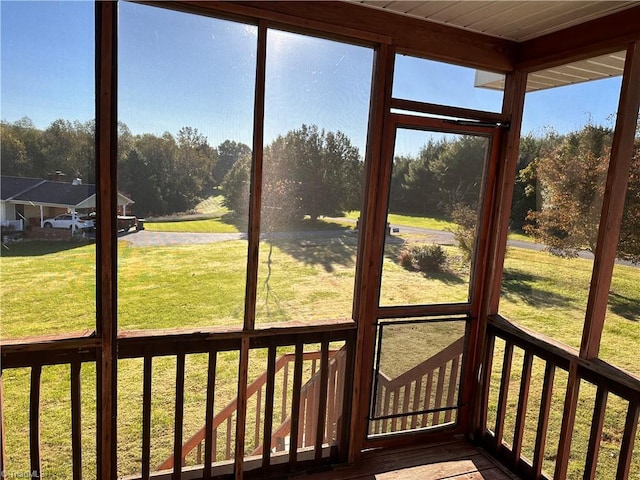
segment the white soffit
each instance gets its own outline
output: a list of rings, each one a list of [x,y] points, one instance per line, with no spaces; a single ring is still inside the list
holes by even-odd
[[[591,1],[486,1],[480,0],[452,1],[391,1],[369,0],[348,0],[363,5],[442,24],[517,42],[522,42],[627,9],[638,5],[638,1],[605,1],[601,0]]]
[[[551,68],[535,72],[529,73],[527,81],[527,91],[534,91],[579,83],[622,75],[625,61],[625,52],[617,52]],[[475,86],[477,87],[501,90],[504,88],[504,76],[488,72],[476,71]]]

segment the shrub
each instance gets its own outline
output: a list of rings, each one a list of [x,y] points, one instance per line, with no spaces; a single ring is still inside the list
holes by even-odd
[[[413,256],[410,251],[410,249],[402,249],[398,256],[398,261],[402,267],[408,270],[412,270],[414,269],[413,264]]]
[[[433,272],[443,272],[447,270],[448,264],[448,258],[446,253],[440,245],[434,244],[430,245],[414,245],[404,249],[399,254],[398,259],[401,265],[407,269],[420,271],[424,273]]]

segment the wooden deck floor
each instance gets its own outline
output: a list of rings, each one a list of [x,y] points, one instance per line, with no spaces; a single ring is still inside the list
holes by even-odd
[[[518,478],[501,466],[485,452],[463,441],[453,441],[426,446],[414,446],[397,449],[381,450],[365,452],[362,459],[356,464],[343,467],[334,467],[329,471],[309,474],[301,477],[307,480],[434,480],[442,479],[459,480],[512,480]]]

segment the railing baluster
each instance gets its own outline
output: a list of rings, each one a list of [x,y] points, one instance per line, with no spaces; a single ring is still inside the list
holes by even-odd
[[[546,440],[546,436],[549,422],[549,417],[552,398],[555,373],[555,365],[548,360],[546,365],[538,419],[535,445],[534,449],[533,470],[535,478],[540,478],[542,470]]]
[[[81,361],[75,361],[71,363],[71,407],[72,429],[72,460],[73,480],[82,480],[82,441],[81,432],[82,428],[81,409]]]
[[[329,438],[334,438],[336,426],[336,417],[335,413],[336,405],[337,373],[338,375],[337,364],[337,359],[334,358],[329,364],[330,366],[328,392],[328,417],[326,422],[327,426],[324,441],[328,442]]]
[[[599,451],[606,409],[608,391],[603,387],[598,385],[596,396],[590,434],[585,466],[584,479],[593,480],[595,477]]]
[[[495,446],[496,451],[500,450],[502,444],[504,429],[504,424],[506,412],[510,377],[513,355],[513,343],[507,340],[505,347],[503,360],[501,380],[496,418],[495,433]]]
[[[273,425],[273,412],[275,385],[276,363],[276,346],[270,346],[268,352],[267,377],[265,407],[265,419],[263,425],[263,439],[262,462],[262,466],[266,467],[270,465],[271,455],[271,441]]]
[[[284,366],[283,371],[282,396],[282,403],[280,423],[284,423],[287,417],[288,410],[287,407],[288,385],[289,362],[287,361]]]
[[[616,476],[616,480],[626,480],[629,476],[631,463],[633,456],[634,444],[640,411],[640,403],[636,401],[637,402],[630,402],[628,407],[623,436],[620,449],[620,454]]]
[[[226,441],[225,456],[224,460],[228,460],[231,459],[232,428],[232,424],[231,422],[232,416],[227,417],[226,426]]]
[[[325,435],[325,429],[327,410],[327,397],[329,373],[329,341],[323,340],[321,347],[321,359],[320,370],[321,368],[317,419],[316,426],[315,453],[315,460],[320,461],[322,457],[322,448]]]
[[[302,378],[303,356],[303,344],[297,343],[295,347],[295,358],[293,384],[293,397],[291,405],[291,421],[290,434],[289,457],[289,466],[294,469],[297,462],[297,448],[299,440],[300,411]]]
[[[455,398],[458,382],[458,373],[459,369],[460,357],[458,356],[452,360],[450,374],[448,390],[447,397],[447,404],[446,406],[450,407],[454,406],[454,396]],[[445,412],[445,423],[451,422],[453,410],[450,409]]]
[[[433,371],[430,371],[427,375],[427,379],[425,387],[425,393],[424,410],[429,410],[431,403],[431,397],[433,377]],[[422,417],[422,427],[426,427],[428,424],[428,420],[429,414],[425,412]]]
[[[313,444],[311,442],[315,439],[313,428],[314,416],[314,411],[316,407],[315,396],[315,389],[316,383],[313,379],[313,375],[315,375],[315,364],[312,369],[312,378],[308,381],[312,383],[307,385],[306,400],[306,408],[304,418],[305,418],[304,427],[304,441],[300,445],[309,446]]]
[[[478,420],[478,424],[483,434],[488,428],[488,409],[490,386],[495,343],[495,335],[488,329],[488,336],[485,343],[484,361],[480,368],[483,369],[479,372],[482,377],[480,405],[480,412]]]
[[[385,416],[390,414],[391,412],[390,408],[392,393],[388,388],[385,388],[385,394],[382,414]],[[386,417],[382,422],[382,433],[387,433],[388,420]]]
[[[183,460],[182,455],[183,418],[184,414],[184,391],[185,369],[185,353],[178,353],[176,363],[176,389],[175,410],[174,433],[174,456],[172,480],[180,480],[182,471]]]
[[[36,472],[39,477],[41,472],[40,457],[40,394],[42,365],[33,365],[31,369],[30,400],[30,468],[31,472]]]
[[[150,476],[151,424],[151,412],[152,374],[152,357],[148,354],[144,356],[143,371],[143,394],[142,417],[142,478],[144,480],[149,480]]]
[[[420,396],[422,392],[422,380],[423,376],[422,375],[417,378],[414,391],[413,406],[413,411],[417,411],[421,410],[420,403]],[[414,429],[417,427],[418,415],[413,415],[411,422],[411,428]]]
[[[255,425],[254,434],[254,449],[260,444],[260,432],[262,412],[261,413],[262,393],[263,388],[264,387],[260,386],[256,393]]]
[[[403,404],[402,409],[403,407],[402,413],[405,414],[409,411],[409,403],[411,396],[411,386],[413,382],[408,383],[410,384],[405,385],[403,393]],[[404,415],[401,420],[401,430],[406,430],[408,417]]]
[[[442,399],[444,391],[444,383],[446,372],[446,365],[439,368],[438,378],[434,408],[439,409],[442,405]],[[435,411],[433,415],[433,425],[438,425],[440,422],[440,411]]]
[[[305,419],[305,414],[309,407],[308,402],[308,389],[301,393],[300,406],[300,412],[299,414],[300,420],[298,424],[297,448],[303,448],[304,435]]]
[[[519,396],[513,444],[513,453],[514,465],[517,465],[521,455],[527,409],[531,378],[533,360],[533,356],[530,351],[526,351],[523,362],[522,373],[520,383]]]
[[[213,426],[215,399],[215,383],[217,363],[217,351],[213,350],[208,353],[207,389],[205,413],[204,459],[203,476],[204,480],[209,480],[211,477],[211,466],[215,460],[215,444]]]

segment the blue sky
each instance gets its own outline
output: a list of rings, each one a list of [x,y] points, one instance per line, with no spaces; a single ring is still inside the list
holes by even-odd
[[[135,133],[176,133],[183,125],[198,128],[214,146],[229,138],[251,145],[255,77],[256,27],[121,2],[120,12],[119,91],[119,118]],[[84,121],[94,118],[93,39],[94,6],[92,2],[13,2],[4,0],[0,3],[1,25],[1,117],[10,122],[28,115],[38,128],[45,128],[56,118]],[[271,30],[268,39],[265,120],[265,140],[270,140],[304,123],[317,125],[328,130],[342,130],[363,153],[365,143],[373,53],[371,49]],[[612,126],[618,98],[620,78],[528,94],[522,132],[544,133],[545,127],[552,127],[561,133],[577,129],[589,121]],[[417,100],[498,111],[502,93],[472,87],[474,70],[398,56],[393,95]]]

